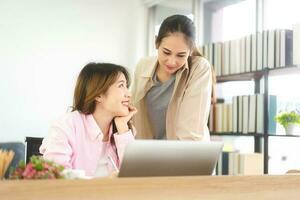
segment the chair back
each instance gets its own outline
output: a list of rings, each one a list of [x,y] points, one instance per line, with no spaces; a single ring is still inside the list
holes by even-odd
[[[30,161],[30,157],[33,155],[43,155],[41,154],[40,154],[39,149],[42,143],[43,139],[44,138],[36,137],[26,137],[25,141],[26,143],[26,164]]]

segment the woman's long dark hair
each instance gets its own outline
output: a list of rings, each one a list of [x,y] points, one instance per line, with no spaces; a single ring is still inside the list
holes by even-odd
[[[192,56],[202,56],[196,45],[196,31],[195,26],[192,20],[187,17],[183,15],[173,15],[168,17],[162,22],[162,23],[160,27],[159,32],[156,38],[156,45],[160,46],[158,45],[161,43],[162,39],[168,36],[172,33],[183,33],[187,42],[189,46],[192,51]]]

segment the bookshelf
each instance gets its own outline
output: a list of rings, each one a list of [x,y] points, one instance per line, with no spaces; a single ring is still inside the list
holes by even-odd
[[[277,104],[277,97],[272,94],[273,84],[269,89],[269,84],[272,84],[273,76],[279,76],[296,74],[300,74],[300,25],[298,20],[291,21],[293,17],[288,14],[293,6],[282,15],[280,15],[280,19],[284,18],[290,26],[272,25],[269,20],[275,20],[275,16],[267,18],[271,13],[267,9],[271,5],[265,0],[261,0],[251,1],[252,4],[244,7],[240,6],[241,1],[229,1],[239,12],[231,10],[231,13],[244,13],[236,15],[242,23],[245,21],[249,29],[247,33],[235,34],[244,27],[233,19],[225,23],[225,12],[218,16],[215,11],[226,8],[225,1],[214,2],[215,9],[212,13],[209,9],[205,9],[204,22],[204,39],[201,43],[200,51],[208,60],[214,68],[217,76],[217,84],[224,85],[221,83],[230,82],[245,81],[250,82],[251,86],[254,85],[254,92],[236,91],[236,95],[244,94],[244,95],[232,98],[232,104],[228,97],[232,97],[231,91],[226,89],[227,83],[223,92],[225,100],[215,107],[210,114],[214,116],[213,120],[209,119],[209,125],[211,136],[219,136],[225,140],[236,140],[231,137],[246,137],[246,140],[254,138],[254,152],[260,152],[263,156],[263,172],[268,175],[269,167],[269,148],[272,156],[272,139],[281,137],[294,138],[300,137],[296,135],[276,135],[276,123],[270,123],[278,110],[279,106],[274,109],[273,105]],[[240,124],[241,119],[238,117],[247,112],[251,112],[248,123],[244,126],[244,121]],[[225,32],[229,33],[233,28],[228,25],[231,21],[237,31],[229,37]],[[243,105],[242,109],[238,106],[238,110],[247,110],[236,114],[236,104]],[[241,126],[248,127],[251,120],[251,128],[239,130]],[[253,115],[255,115],[255,131],[253,131]],[[254,103],[255,114],[251,113]],[[287,4],[281,3],[283,8]],[[245,102],[243,97],[247,95]],[[230,114],[224,114],[229,110]],[[251,16],[249,19],[244,16]],[[232,83],[239,87],[237,83]],[[269,111],[273,113],[269,116]],[[243,115],[242,119],[247,118]],[[259,121],[259,130],[257,127]],[[249,105],[248,109],[245,105]],[[255,27],[251,26],[253,23]],[[243,99],[241,102],[239,98]]]
[[[292,66],[281,67],[269,69],[270,68],[264,68],[263,70],[259,71],[243,73],[220,76],[217,76],[217,83],[231,82],[238,81],[254,81],[255,85],[255,89],[254,93],[256,94],[262,92],[264,95],[264,133],[260,134],[261,133],[248,133],[246,134],[238,132],[211,132],[211,136],[216,136],[247,137],[254,137],[254,151],[259,153],[263,153],[264,173],[267,174],[268,172],[268,162],[269,156],[268,152],[269,146],[269,137],[300,137],[300,135],[287,135],[277,134],[273,135],[268,133],[268,123],[269,119],[268,112],[268,97],[269,93],[268,88],[268,78],[271,76],[277,76],[293,74],[297,73],[300,74],[300,65],[290,65]],[[261,91],[260,83],[263,78],[263,91]]]

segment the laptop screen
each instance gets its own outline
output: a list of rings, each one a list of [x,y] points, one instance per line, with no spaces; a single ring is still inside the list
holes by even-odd
[[[214,169],[220,153],[221,153],[223,146],[223,142],[212,142],[190,141],[164,140],[136,140],[127,146],[124,155],[119,174],[119,177],[135,177],[158,176],[180,176],[203,175],[211,175]]]

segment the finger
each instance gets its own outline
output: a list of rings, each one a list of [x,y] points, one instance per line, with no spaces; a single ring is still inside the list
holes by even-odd
[[[128,115],[129,120],[130,119],[137,113],[137,109],[130,111]]]
[[[134,106],[130,105],[129,106],[129,110],[131,111],[132,110],[136,110],[136,108]]]
[[[133,109],[129,112],[133,113],[133,115],[137,113],[138,111],[134,106]]]

